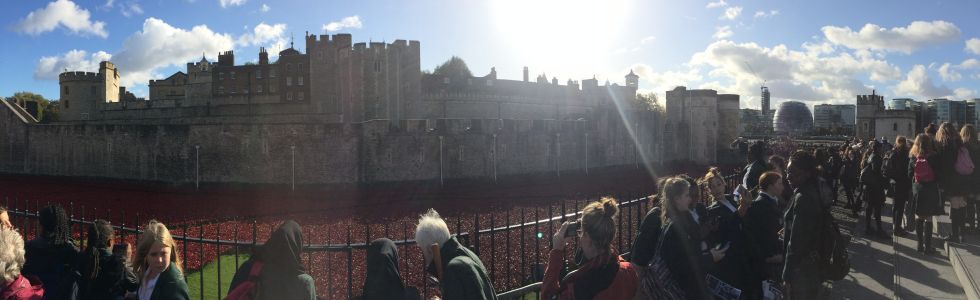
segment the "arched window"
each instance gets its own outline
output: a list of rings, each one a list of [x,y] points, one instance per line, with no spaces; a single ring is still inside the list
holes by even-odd
[[[898,131],[897,126],[898,128],[897,123],[893,123],[893,131],[897,131],[897,129]]]

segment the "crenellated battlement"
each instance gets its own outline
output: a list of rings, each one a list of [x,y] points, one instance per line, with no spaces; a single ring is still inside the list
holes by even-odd
[[[59,75],[59,82],[63,83],[65,82],[84,81],[88,81],[95,82],[102,81],[103,77],[102,74],[97,73],[93,72],[73,71],[64,72]]]

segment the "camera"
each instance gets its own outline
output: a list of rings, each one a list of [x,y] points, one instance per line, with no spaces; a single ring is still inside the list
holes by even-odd
[[[568,225],[568,226],[565,232],[565,237],[572,237],[577,236],[577,232],[581,227],[581,223],[579,222],[573,222]]]

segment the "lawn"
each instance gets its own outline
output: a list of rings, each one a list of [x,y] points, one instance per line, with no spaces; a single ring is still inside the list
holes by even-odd
[[[235,263],[235,255],[220,255],[221,267],[221,294],[218,296],[218,261],[216,260],[205,265],[203,269],[204,281],[204,291],[203,298],[201,296],[201,271],[192,271],[187,274],[187,282],[191,299],[222,299],[227,295],[230,283],[238,267]],[[248,254],[239,254],[238,259],[239,265],[245,262],[248,258]]]

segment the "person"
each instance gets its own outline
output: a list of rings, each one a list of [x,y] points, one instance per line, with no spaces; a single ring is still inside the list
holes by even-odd
[[[361,299],[365,300],[400,299],[418,299],[418,294],[416,290],[406,289],[399,271],[398,256],[397,248],[394,242],[386,238],[373,240],[369,245],[367,251],[367,267],[366,276]]]
[[[13,229],[14,227],[10,220],[7,207],[6,206],[0,205],[0,229],[6,228],[7,229]]]
[[[769,170],[777,173],[782,176],[783,183],[786,188],[784,190],[782,195],[776,195],[780,201],[780,205],[779,206],[781,211],[785,211],[788,207],[789,203],[792,199],[793,191],[789,188],[789,184],[786,175],[786,159],[782,156],[776,155],[772,155],[768,159]]]
[[[182,262],[174,240],[170,232],[164,224],[152,219],[145,228],[137,243],[136,254],[134,262],[135,268],[134,272],[139,276],[140,282],[137,292],[137,299],[142,300],[189,300],[188,289],[181,267]]]
[[[661,200],[662,243],[659,255],[666,264],[678,286],[688,299],[713,299],[707,290],[706,272],[712,265],[725,257],[727,247],[716,247],[709,249],[702,239],[702,231],[698,223],[694,219],[695,214],[691,213],[692,201],[690,184],[684,178],[676,177],[667,180],[664,187],[665,198]]]
[[[781,222],[782,212],[779,208],[778,196],[787,188],[783,183],[783,178],[779,173],[770,171],[765,173],[760,177],[758,189],[760,194],[753,202],[743,219],[743,225],[755,257],[761,259],[762,265],[755,266],[759,269],[755,283],[768,279],[776,279],[776,273],[772,272],[775,266],[783,262],[779,233],[782,228]]]
[[[980,171],[977,170],[977,165],[980,164],[980,144],[975,126],[971,124],[967,124],[962,127],[960,132],[960,136],[964,146],[970,154],[971,161],[975,166],[972,174],[968,178],[969,182],[980,183]],[[967,189],[967,217],[965,218],[966,224],[971,226],[975,230],[978,228],[977,205],[980,200],[980,184],[968,184]]]
[[[651,208],[644,217],[637,232],[633,245],[630,262],[633,263],[636,270],[642,276],[646,274],[642,273],[652,260],[656,250],[660,235],[661,222],[660,217],[661,213],[660,206],[660,202],[663,198],[663,188],[666,181],[669,177],[661,177],[657,182],[658,193],[649,199]]]
[[[964,225],[965,211],[966,203],[965,198],[968,193],[967,187],[970,177],[966,175],[959,174],[956,168],[962,142],[958,133],[952,123],[944,122],[940,126],[935,138],[938,158],[938,165],[937,179],[943,200],[950,203],[950,210],[951,232],[947,239],[952,242],[962,242],[962,229]]]
[[[917,240],[917,250],[921,253],[932,254],[936,252],[932,246],[932,216],[944,214],[944,209],[935,175],[933,166],[938,166],[938,158],[935,151],[933,139],[924,133],[917,136],[909,152],[910,160],[907,173],[913,179],[912,190],[912,198],[914,213],[918,217],[915,224],[915,229]]]
[[[228,289],[232,290],[247,279],[253,265],[257,262],[262,262],[262,268],[257,281],[257,299],[316,299],[316,293],[314,281],[301,264],[301,258],[303,242],[302,230],[298,223],[292,220],[287,220],[272,233],[266,243],[256,250],[254,255],[237,270]]]
[[[884,205],[885,199],[885,192],[884,181],[881,170],[883,162],[881,154],[881,144],[873,140],[867,145],[869,146],[864,155],[864,159],[861,164],[861,172],[860,179],[864,189],[862,194],[867,205],[865,212],[866,227],[865,229],[866,235],[887,236],[882,228],[881,211]],[[872,227],[872,219],[874,219],[876,225],[874,229]]]
[[[458,242],[456,238],[451,236],[447,224],[434,209],[430,209],[420,216],[415,233],[417,245],[421,248],[427,272],[436,276],[443,299],[451,300],[460,299],[496,299],[496,294],[486,268],[478,256]]]
[[[826,208],[822,207],[817,177],[818,172],[816,159],[807,152],[798,150],[792,154],[787,170],[787,176],[791,185],[794,189],[794,196],[789,209],[784,218],[785,253],[784,267],[781,275],[785,293],[791,299],[817,299],[819,294],[822,281],[818,264],[812,258],[813,252],[820,243],[820,228],[825,225],[822,217]]]
[[[843,162],[843,167],[841,173],[841,182],[847,202],[847,207],[855,211],[859,210],[859,203],[855,193],[857,187],[859,182],[859,176],[860,164],[859,151],[849,147],[845,152],[845,158]]]
[[[76,262],[79,251],[71,237],[68,217],[64,209],[59,204],[53,204],[43,207],[39,213],[40,234],[34,239],[26,243],[26,261],[22,272],[26,275],[39,277],[44,285],[47,299],[68,299],[75,288],[77,277],[73,271],[77,269]]]
[[[708,246],[719,245],[729,245],[728,250],[724,258],[717,263],[708,272],[720,280],[737,288],[742,291],[741,299],[752,299],[762,296],[761,284],[753,282],[755,277],[752,272],[752,258],[750,257],[749,244],[743,230],[743,218],[751,204],[748,191],[736,201],[734,195],[725,195],[725,183],[722,175],[717,168],[711,168],[700,180],[711,201],[711,205],[708,208],[708,217],[718,220],[718,228],[705,237]]]
[[[838,203],[840,177],[843,166],[843,163],[841,157],[841,152],[835,151],[837,147],[831,147],[830,156],[825,173],[825,177],[829,183],[832,194],[832,200],[835,205]]]
[[[25,277],[22,273],[22,268],[25,263],[25,244],[23,238],[17,231],[10,228],[0,228],[0,271],[2,275],[0,279],[0,299],[23,300],[39,300],[44,299],[45,292],[41,281],[35,277],[31,276]]]
[[[904,229],[914,222],[910,216],[906,222],[906,206],[911,195],[912,181],[907,171],[907,167],[909,163],[909,148],[907,140],[904,136],[898,136],[888,162],[888,170],[885,171],[890,180],[894,181],[893,214],[893,234],[897,236],[904,236],[908,232]]]
[[[745,189],[751,189],[758,185],[757,181],[760,175],[769,169],[765,161],[766,155],[766,144],[761,141],[756,141],[749,147],[749,157],[752,161],[745,167],[742,184]]]
[[[87,249],[83,255],[79,255],[79,261],[75,264],[79,266],[78,299],[114,299],[125,296],[126,293],[135,291],[139,284],[134,276],[130,276],[124,262],[110,251],[114,244],[115,233],[110,223],[101,219],[96,219],[88,229]]]
[[[583,210],[580,219],[574,222],[568,221],[563,223],[553,237],[553,245],[549,255],[542,286],[542,299],[633,299],[639,284],[638,275],[633,266],[621,258],[611,243],[617,232],[616,218],[619,210],[615,199],[605,197],[589,204]],[[576,247],[580,249],[585,260],[575,272],[560,280],[561,273],[565,268],[566,245],[574,241],[574,236],[568,233],[573,223],[577,225],[576,235],[579,239]]]

